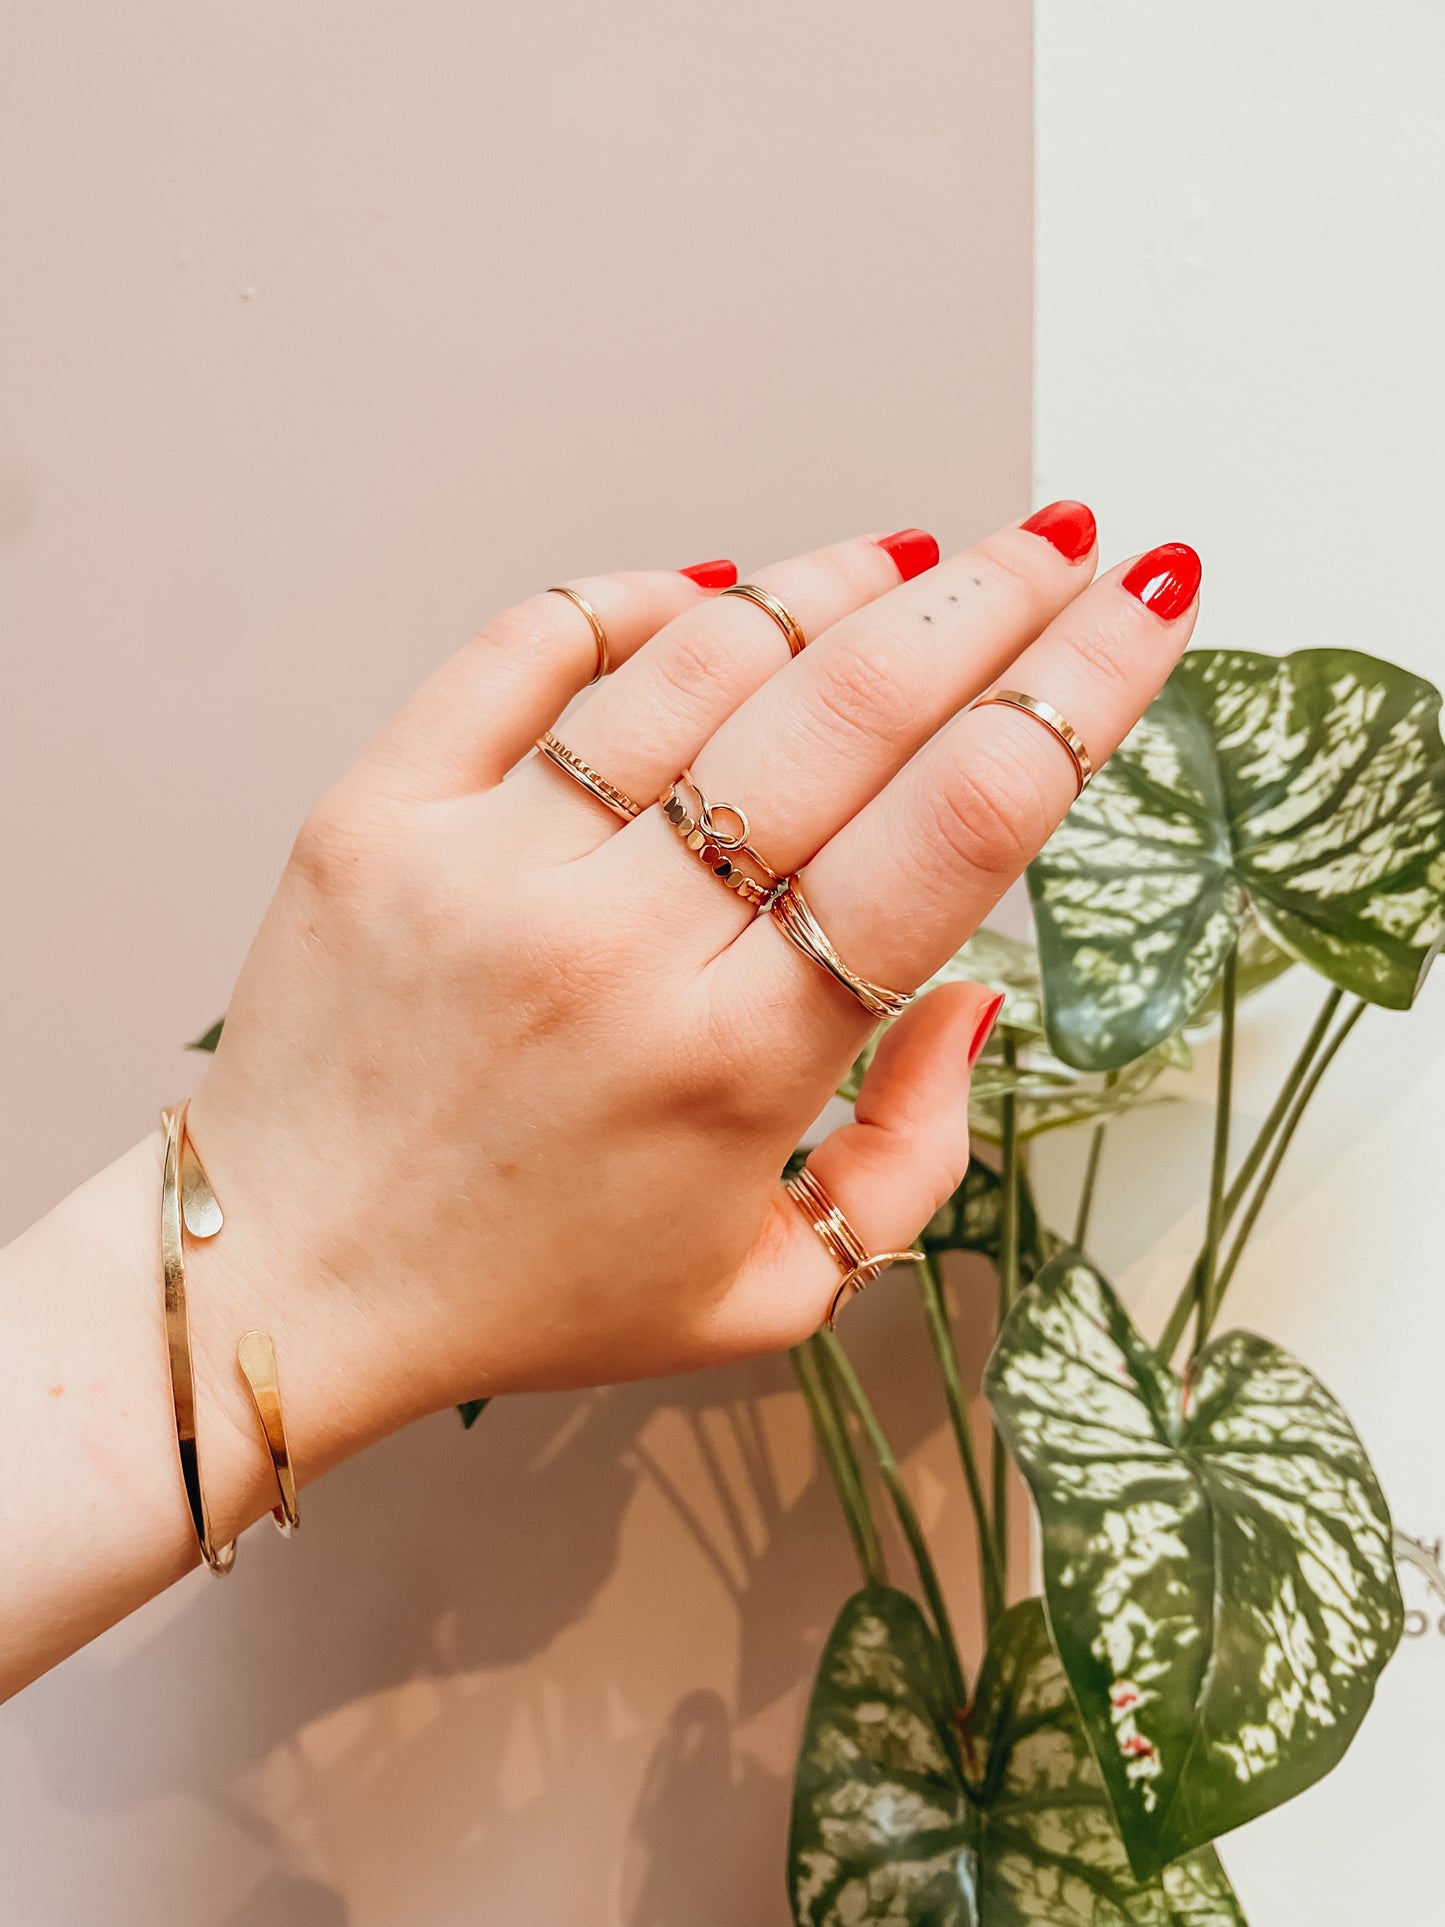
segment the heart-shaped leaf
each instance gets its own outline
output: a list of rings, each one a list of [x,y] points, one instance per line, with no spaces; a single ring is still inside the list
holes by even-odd
[[[1214,1341],[1195,1360],[1186,1386],[1148,1350],[1109,1285],[1074,1251],[1053,1258],[1010,1313],[984,1377],[986,1394],[1040,1510],[1048,1617],[1136,1871],[1142,1876],[1305,1790],[1340,1760],[1369,1705],[1377,1678],[1399,1639],[1402,1617],[1388,1511],[1362,1446],[1336,1400],[1291,1356],[1262,1338],[1236,1331]]]
[[[948,1702],[938,1648],[919,1608],[902,1592],[868,1588],[845,1604],[821,1660],[797,1774],[789,1859],[790,1894],[799,1927],[1222,1927],[1241,1927],[1242,1917],[1215,1854],[1208,1849],[1146,1883],[1134,1878],[1038,1601],[1015,1606],[996,1625],[973,1705],[961,1719]]]
[[[1399,668],[1353,651],[1321,649],[1278,658],[1239,651],[1198,651],[1186,657],[1141,722],[1084,794],[1030,870],[1051,1047],[1068,1063],[1093,1071],[1121,1067],[1172,1034],[1197,1011],[1218,975],[1248,901],[1272,943],[1346,990],[1393,1009],[1409,1007],[1445,932],[1445,749],[1438,730],[1439,694],[1431,685]]]

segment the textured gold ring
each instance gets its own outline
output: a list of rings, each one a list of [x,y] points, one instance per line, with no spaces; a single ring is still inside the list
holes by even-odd
[[[972,705],[974,709],[992,704],[1011,707],[1033,718],[1051,732],[1067,751],[1074,765],[1076,781],[1076,800],[1091,779],[1093,772],[1092,760],[1083,738],[1061,713],[1051,705],[1024,692],[1010,689],[999,689],[986,693]]]
[[[578,592],[567,586],[554,586],[545,591],[564,597],[574,604],[586,619],[591,629],[596,646],[597,664],[591,683],[595,683],[607,674],[610,666],[608,642],[605,629],[593,606]]]
[[[791,877],[770,901],[769,911],[782,933],[805,955],[827,972],[876,1018],[895,1018],[912,1003],[917,993],[893,991],[866,980],[844,963],[807,903],[797,877]]]
[[[737,596],[750,601],[765,611],[779,628],[786,639],[791,657],[799,655],[807,645],[807,640],[800,626],[785,605],[765,587],[751,583],[739,583],[721,591],[721,596]]]
[[[915,1250],[871,1254],[827,1189],[805,1164],[783,1187],[804,1216],[843,1275],[832,1299],[826,1317],[827,1328],[832,1329],[845,1296],[856,1295],[893,1264],[922,1262],[924,1254]]]
[[[750,827],[745,811],[727,803],[709,803],[690,770],[685,770],[661,793],[659,804],[683,841],[727,887],[756,909],[765,904],[783,880],[749,843]],[[741,856],[754,866],[759,875],[751,875],[735,861]],[[731,821],[732,828],[724,827],[726,819]]]
[[[547,732],[537,739],[535,746],[541,754],[571,778],[613,813],[627,820],[638,817],[642,807],[624,792],[609,782],[551,732]]]

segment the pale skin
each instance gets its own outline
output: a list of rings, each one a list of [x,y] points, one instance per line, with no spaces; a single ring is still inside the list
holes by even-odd
[[[471,1397],[696,1369],[796,1344],[821,1324],[839,1273],[778,1182],[783,1164],[871,1030],[861,1006],[705,870],[655,807],[626,824],[528,749],[586,684],[596,658],[585,620],[564,598],[540,594],[496,619],[434,675],[307,820],[229,1003],[224,1037],[191,1105],[190,1131],[227,1215],[222,1235],[187,1252],[203,1475],[216,1534],[229,1538],[266,1512],[276,1493],[233,1353],[240,1332],[259,1325],[275,1336],[292,1451],[303,1484],[411,1419]],[[796,661],[764,611],[664,570],[578,580],[608,629],[614,672],[567,715],[568,745],[644,804],[689,764],[708,795],[747,808],[754,842],[778,872],[802,871],[808,899],[842,957],[872,981],[905,989],[926,980],[972,932],[1056,826],[1075,796],[1074,767],[1056,739],[1018,711],[966,705],[1000,682],[1035,693],[1066,714],[1102,762],[1143,712],[1188,643],[1198,605],[1165,621],[1089,555],[1073,562],[1040,536],[1012,526],[904,584],[886,550],[862,537],[756,571],[811,638]],[[160,1315],[158,1131],[0,1252],[4,1361],[0,1398],[0,1691],[11,1693],[183,1575],[199,1559],[180,1480]],[[968,1065],[993,1001],[981,986],[951,985],[922,999],[889,1031],[850,1122],[817,1147],[811,1164],[872,1250],[906,1247],[967,1166]]]

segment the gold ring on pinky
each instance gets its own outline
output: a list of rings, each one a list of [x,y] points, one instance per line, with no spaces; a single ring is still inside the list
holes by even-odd
[[[805,955],[827,972],[876,1018],[895,1018],[914,1001],[917,993],[893,991],[873,983],[856,973],[844,963],[819,923],[803,894],[799,880],[792,876],[769,903],[769,911],[782,933]]]
[[[710,804],[689,769],[684,771],[661,794],[659,801],[665,815],[689,849],[728,887],[756,909],[765,905],[782,880],[749,843],[750,825],[744,811],[727,803]],[[745,857],[761,875],[751,875],[736,862],[738,856]],[[720,819],[732,819],[733,828],[725,829]]]
[[[641,806],[625,793],[607,780],[549,731],[536,740],[535,746],[540,753],[613,813],[627,821],[641,815]]]
[[[924,1254],[913,1249],[871,1255],[831,1195],[805,1164],[793,1177],[785,1181],[784,1189],[806,1219],[843,1275],[831,1301],[825,1323],[831,1331],[845,1296],[856,1295],[894,1264],[923,1262]]]
[[[546,591],[566,598],[576,606],[590,626],[596,646],[596,669],[590,683],[595,683],[608,673],[610,665],[608,642],[605,629],[596,611],[580,593],[567,586],[553,586]]]
[[[1076,801],[1094,774],[1090,753],[1082,737],[1059,711],[1049,704],[1024,692],[1010,689],[998,689],[983,695],[972,705],[974,709],[992,704],[1008,706],[1032,717],[1050,731],[1064,747],[1073,762],[1076,780]]]
[[[791,657],[799,656],[807,645],[807,640],[800,626],[785,605],[765,587],[751,583],[739,583],[721,591],[722,596],[732,595],[751,601],[766,612],[778,627],[786,639]]]

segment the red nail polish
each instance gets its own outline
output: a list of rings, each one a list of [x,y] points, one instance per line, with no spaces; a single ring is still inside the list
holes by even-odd
[[[990,1036],[1005,1001],[1005,995],[1000,992],[986,1007],[980,1019],[969,1049],[968,1063],[970,1070],[975,1066]]]
[[[1139,558],[1122,579],[1122,586],[1165,622],[1176,619],[1190,607],[1198,592],[1202,575],[1202,564],[1196,552],[1184,543],[1168,543],[1155,548]]]
[[[913,528],[875,539],[878,546],[888,553],[898,569],[903,581],[907,581],[938,564],[940,554],[939,545],[933,536],[924,530]]]
[[[1097,536],[1096,520],[1092,512],[1082,501],[1061,500],[1041,508],[1022,523],[1022,528],[1043,538],[1071,563],[1081,560],[1094,550]]]
[[[720,590],[734,586],[738,580],[738,568],[732,560],[718,559],[700,563],[681,569],[680,573],[692,580],[700,587],[709,590]]]

